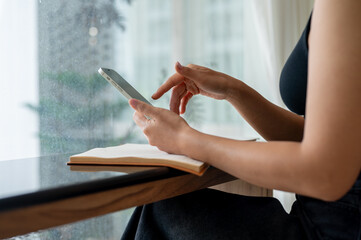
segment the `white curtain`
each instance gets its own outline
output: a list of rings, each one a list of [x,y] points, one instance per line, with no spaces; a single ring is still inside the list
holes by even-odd
[[[314,0],[246,0],[247,15],[245,25],[246,31],[251,37],[247,43],[250,45],[251,52],[245,55],[253,57],[248,65],[248,70],[246,76],[253,78],[255,71],[263,73],[264,79],[260,79],[256,81],[265,85],[260,88],[266,88],[265,93],[269,96],[271,100],[280,105],[282,105],[278,87],[280,73],[284,64],[299,38],[306,24],[312,10]],[[256,78],[261,76],[256,76]]]
[[[36,114],[25,108],[26,103],[36,104],[38,100],[38,91],[37,37],[37,1],[32,1],[13,0],[9,1],[0,1],[0,27],[1,31],[0,44],[0,63],[1,69],[0,86],[0,107],[1,111],[0,124],[0,160],[7,160],[19,158],[25,158],[38,156],[39,152],[39,145],[37,137],[38,127],[38,120]],[[38,161],[35,159],[28,159],[28,161],[19,163],[15,162],[11,166],[0,168],[0,190],[3,195],[9,192],[20,191],[27,188],[37,188],[39,181],[36,171],[38,170]],[[18,182],[8,182],[8,175],[17,176]],[[14,166],[17,170],[14,173]]]
[[[0,39],[0,64],[1,68],[0,107],[2,114],[0,120],[0,160],[38,156],[38,143],[37,136],[38,120],[36,114],[25,107],[26,103],[36,104],[38,100],[37,77],[38,73],[37,54],[37,1],[30,1],[15,0],[11,1],[0,1],[0,28],[2,33]]]
[[[245,52],[247,61],[245,81],[255,82],[255,88],[273,102],[281,106],[284,106],[280,97],[279,90],[279,78],[282,68],[290,53],[299,39],[308,20],[313,7],[313,0],[250,0],[246,1],[247,15],[245,24],[246,34],[246,39],[250,39],[246,42],[248,51]],[[294,194],[287,193],[279,191],[274,191],[274,196],[279,199],[287,211],[289,211],[294,200]],[[247,38],[247,35],[254,37]]]

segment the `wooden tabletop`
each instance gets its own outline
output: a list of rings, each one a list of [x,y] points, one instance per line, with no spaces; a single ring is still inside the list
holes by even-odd
[[[195,175],[182,172],[163,167],[157,167],[155,168],[145,168],[141,171],[137,171],[133,174],[98,180],[97,182],[91,181],[75,185],[61,187],[54,189],[47,189],[34,193],[18,196],[14,196],[0,200],[0,238],[7,238],[73,222],[106,214],[125,209],[169,198],[201,189],[217,185],[215,188],[226,191],[235,192],[235,188],[227,189],[227,185],[218,185],[235,180],[236,178],[215,168],[209,168],[203,176],[199,177]],[[236,192],[247,195],[268,196],[272,196],[272,191],[254,186],[242,181],[238,180],[230,184],[234,184],[238,186]],[[104,171],[126,171],[124,167],[116,167],[112,169],[108,168]]]

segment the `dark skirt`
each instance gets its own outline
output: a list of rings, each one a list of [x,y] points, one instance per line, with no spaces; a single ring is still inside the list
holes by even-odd
[[[294,240],[303,239],[307,239],[306,234],[299,217],[293,210],[288,214],[277,199],[268,197],[250,197],[226,193],[220,191],[208,189],[202,190],[136,208],[122,237],[123,240],[137,239],[158,240],[166,239],[168,240],[175,239],[179,240],[184,239],[190,240],[195,239],[219,239],[223,240],[240,239],[290,239]]]
[[[202,190],[136,208],[122,237],[123,240],[134,239],[160,240],[165,239],[169,240],[174,239],[180,240],[185,239],[262,239],[294,240],[303,239],[329,239],[352,240],[361,239],[361,210],[361,175],[347,194],[339,200],[334,202],[327,202],[298,195],[290,213],[287,213],[277,199],[268,197],[252,197],[237,195],[209,189]]]

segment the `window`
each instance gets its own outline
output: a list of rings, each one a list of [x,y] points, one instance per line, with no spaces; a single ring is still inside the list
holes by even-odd
[[[19,158],[60,153],[81,152],[91,148],[107,146],[129,142],[146,142],[145,138],[132,122],[132,111],[123,97],[96,72],[100,66],[115,69],[147,98],[174,72],[174,64],[178,60],[183,64],[193,63],[206,66],[226,73],[240,79],[244,78],[245,48],[244,31],[244,1],[234,0],[223,1],[219,0],[199,1],[121,0],[69,1],[47,0],[29,1],[13,0],[0,3],[0,26],[3,33],[0,39],[0,63],[2,67],[2,76],[0,89],[2,116],[0,120],[0,160]],[[227,137],[240,138],[255,134],[245,122],[231,106],[223,101],[217,101],[198,96],[193,98],[184,116],[192,126],[206,132]],[[78,238],[95,237],[118,238],[129,216],[130,211],[114,214],[42,232],[29,235],[28,239],[51,236],[55,239],[73,232]],[[169,94],[153,104],[162,107],[168,107]],[[31,179],[28,184],[38,184],[34,176],[22,176]],[[107,233],[108,235],[97,235],[92,233]],[[87,233],[84,229],[94,229]]]
[[[0,159],[6,159],[57,153],[82,151],[93,147],[130,142],[146,141],[138,129],[133,126],[130,109],[121,95],[97,74],[98,67],[109,67],[117,70],[144,95],[148,97],[172,74],[175,61],[180,60],[182,64],[193,63],[210,67],[243,80],[244,64],[243,14],[244,8],[242,1],[208,1],[197,2],[189,1],[165,2],[140,0],[96,1],[81,1],[61,2],[53,0],[41,0],[24,4],[19,1],[11,1],[10,8],[1,7],[2,29],[7,33],[1,40],[3,73],[2,100],[1,106],[6,117],[1,120],[1,141],[4,148],[1,152]],[[249,130],[237,113],[227,104],[196,96],[192,101],[185,117],[191,125],[204,131],[224,126],[233,128],[233,136],[248,134]],[[167,97],[154,104],[167,108]],[[225,132],[212,132],[221,135]]]

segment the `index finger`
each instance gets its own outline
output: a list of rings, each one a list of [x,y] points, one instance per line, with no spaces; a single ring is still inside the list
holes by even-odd
[[[159,98],[165,93],[175,86],[176,86],[183,82],[185,77],[178,73],[176,73],[169,77],[167,81],[164,82],[152,96],[153,99],[157,99]]]

